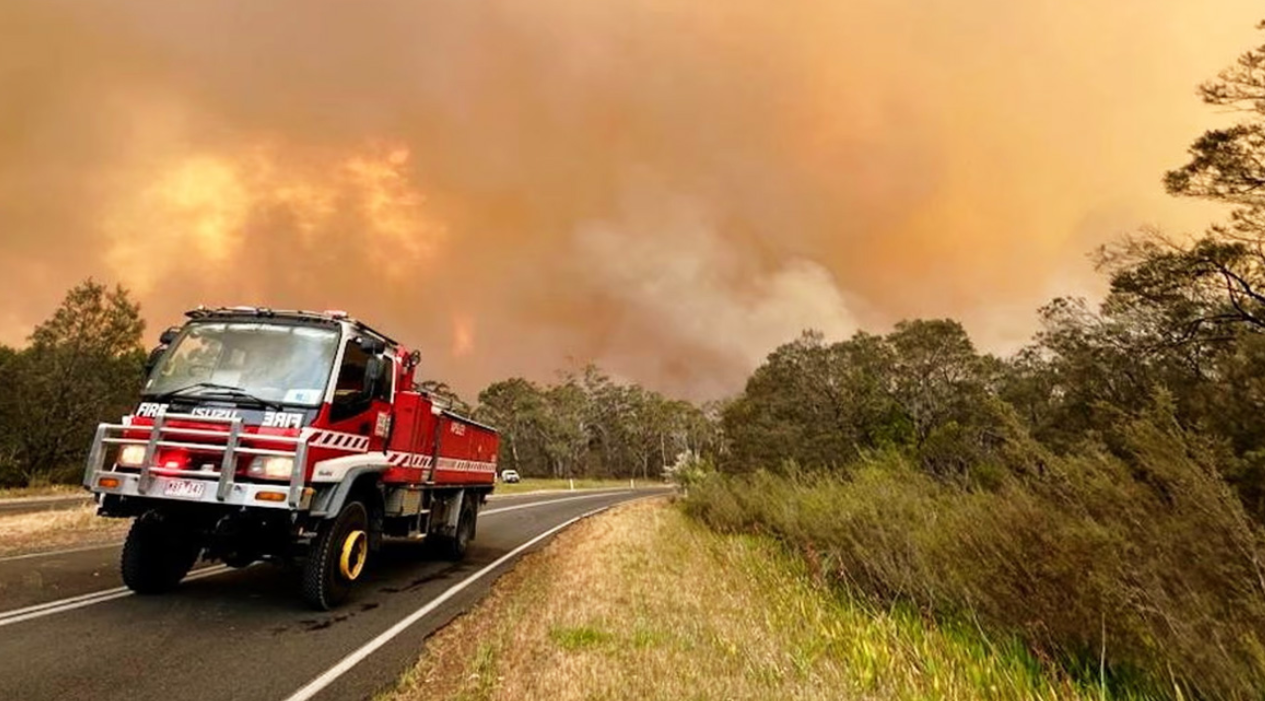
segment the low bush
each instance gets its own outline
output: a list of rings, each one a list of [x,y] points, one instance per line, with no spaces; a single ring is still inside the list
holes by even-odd
[[[1020,637],[1037,655],[1072,672],[1147,695],[1244,699],[1265,697],[1265,577],[1261,534],[1215,469],[1219,450],[1180,428],[1163,403],[1149,414],[1121,421],[1100,443],[1068,456],[1055,456],[1016,432],[1004,448],[1007,470],[986,465],[987,478],[964,483],[930,477],[918,456],[896,450],[868,455],[841,473],[806,472],[792,469],[695,480],[684,502],[687,512],[718,530],[767,532],[797,547],[819,574],[882,602],[908,602],[933,615],[976,623],[992,635]]]

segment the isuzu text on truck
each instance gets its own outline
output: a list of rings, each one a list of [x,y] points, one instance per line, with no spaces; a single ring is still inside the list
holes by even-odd
[[[120,423],[99,425],[85,471],[84,485],[99,496],[102,516],[136,517],[124,545],[121,566],[124,583],[139,594],[159,593],[174,588],[201,556],[241,568],[259,560],[302,563],[302,596],[313,607],[327,610],[343,601],[386,536],[426,539],[434,552],[460,560],[475,534],[478,511],[495,483],[498,436],[494,430],[448,411],[438,399],[418,389],[414,381],[419,355],[340,311],[320,313],[249,308],[199,309],[191,311],[183,328],[168,330],[150,357],[140,405]]]

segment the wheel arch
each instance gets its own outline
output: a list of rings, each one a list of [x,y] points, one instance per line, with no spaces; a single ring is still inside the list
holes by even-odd
[[[317,491],[312,500],[310,511],[311,517],[327,519],[336,517],[348,500],[354,495],[363,496],[371,514],[376,510],[380,517],[384,507],[383,495],[380,487],[381,475],[389,468],[384,455],[373,456],[357,455],[323,461],[317,465],[321,473],[337,475],[337,480],[328,479],[323,482],[314,482]]]

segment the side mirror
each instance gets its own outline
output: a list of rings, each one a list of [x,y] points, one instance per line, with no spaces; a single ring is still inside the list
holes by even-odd
[[[158,342],[163,346],[170,345],[178,336],[180,331],[180,327],[171,327],[163,331]]]
[[[373,396],[385,380],[385,376],[388,365],[386,361],[380,356],[373,356],[368,359],[364,380],[364,386],[363,391],[366,396]]]
[[[167,345],[164,344],[154,348],[150,352],[144,364],[144,377],[148,378],[167,349]]]
[[[359,345],[361,350],[370,355],[378,355],[386,351],[386,343],[379,339],[365,336],[360,338]]]

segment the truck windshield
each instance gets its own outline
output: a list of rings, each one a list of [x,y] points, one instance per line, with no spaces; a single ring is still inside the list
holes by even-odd
[[[238,396],[250,396],[271,402],[315,406],[322,402],[338,345],[339,332],[333,329],[296,325],[236,322],[203,322],[188,324],[146,381],[144,395],[162,395],[187,389],[191,398],[203,392],[214,395],[219,387],[241,390]]]

